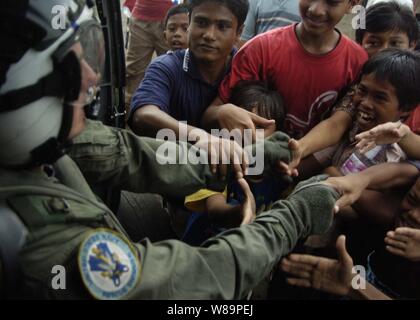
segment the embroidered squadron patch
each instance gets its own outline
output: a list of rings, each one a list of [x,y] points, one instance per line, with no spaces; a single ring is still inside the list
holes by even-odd
[[[79,269],[84,283],[90,293],[97,299],[119,299],[123,298],[132,290],[139,280],[140,269],[137,256],[133,247],[126,241],[117,234],[110,230],[104,229],[99,229],[88,235],[81,245],[79,251],[78,259]]]

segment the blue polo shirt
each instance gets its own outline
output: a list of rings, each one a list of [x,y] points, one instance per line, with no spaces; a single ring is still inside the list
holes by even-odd
[[[199,71],[192,52],[187,49],[174,51],[158,57],[152,62],[146,71],[144,79],[134,94],[131,103],[129,122],[131,122],[133,113],[138,109],[146,105],[154,105],[158,107],[163,111],[179,121],[186,121],[190,125],[199,127],[202,115],[206,109],[217,96],[219,84],[230,69],[230,65],[227,69],[225,74],[221,75],[220,79],[212,84],[205,82]],[[231,52],[234,54],[236,50]]]

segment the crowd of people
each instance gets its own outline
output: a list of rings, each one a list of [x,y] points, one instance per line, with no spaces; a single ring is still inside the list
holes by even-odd
[[[0,212],[23,232],[8,230],[11,238],[20,236],[21,248],[10,259],[0,254],[0,258],[0,291],[19,297],[51,298],[146,299],[265,299],[316,298],[420,299],[420,54],[416,50],[420,35],[416,14],[420,1],[298,0],[283,1],[237,0],[192,0],[174,4],[172,0],[132,0],[126,61],[127,79],[125,96],[127,129],[115,129],[85,118],[83,108],[100,75],[87,57],[89,48],[83,40],[83,27],[94,20],[93,10],[81,0],[71,10],[67,30],[51,30],[49,7],[58,1],[48,0],[45,8],[30,1],[23,7],[4,7],[11,25],[24,21],[35,32],[25,37],[24,26],[7,34],[20,50],[2,52],[0,87]],[[124,219],[112,213],[92,191],[99,184],[136,193],[156,193],[164,197],[163,209],[169,212],[173,224],[181,210],[187,217],[179,235],[155,243],[131,231],[136,219]],[[239,141],[212,134],[216,128],[238,133],[251,132],[251,150],[264,152],[264,170],[257,175],[249,174],[250,160],[247,150]],[[337,30],[338,23],[358,4],[366,7],[365,28],[356,29],[355,41]],[[52,285],[51,266],[64,265],[67,271],[67,290],[56,290]],[[366,286],[353,286],[355,264],[364,266]],[[180,159],[183,152],[199,153],[204,162],[184,164]],[[160,150],[168,144],[176,151],[167,156],[175,161],[162,164]],[[171,130],[176,142],[156,139],[163,130]],[[35,58],[39,63],[27,80],[25,69],[32,67]],[[17,278],[6,276],[18,268]],[[54,88],[44,89],[54,81]]]

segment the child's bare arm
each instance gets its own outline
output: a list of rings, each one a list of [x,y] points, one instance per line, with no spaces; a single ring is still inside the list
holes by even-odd
[[[212,223],[219,227],[224,227],[229,228],[236,227],[240,225],[242,220],[240,204],[235,206],[230,204],[226,202],[226,197],[222,194],[213,195],[206,199],[206,210]]]
[[[331,146],[339,142],[340,140],[351,125],[352,121],[351,116],[345,111],[338,110],[329,118],[322,121],[308,132],[306,135],[299,140],[291,139],[289,143],[289,148],[292,152],[293,156],[292,161],[288,164],[282,162],[280,166],[280,170],[285,173],[289,174],[298,166],[302,159],[316,152]]]
[[[410,159],[420,159],[420,136],[412,132],[408,126],[399,122],[391,122],[379,125],[372,129],[359,134],[355,137],[359,142],[356,147],[359,148],[362,153],[366,152],[378,145],[398,143],[401,148],[407,155]]]
[[[399,143],[398,143],[402,150],[406,153],[409,158],[414,159],[420,159],[420,136],[411,131],[406,125],[402,125],[407,128],[408,128],[407,133],[400,141]]]
[[[206,208],[210,219],[216,226],[229,228],[230,227],[236,227],[242,224],[247,224],[252,222],[256,215],[256,206],[254,197],[248,184],[241,174],[237,181],[241,188],[244,194],[244,199],[243,203],[235,206],[227,203],[225,197],[221,194],[214,195],[206,199]]]
[[[407,163],[384,163],[370,167],[363,171],[356,174],[352,174],[342,177],[332,177],[325,181],[325,184],[330,185],[342,193],[341,198],[337,201],[336,205],[340,208],[351,205],[360,198],[360,196],[365,189],[368,188],[381,190],[410,184],[414,182],[418,175],[418,170],[414,165]]]

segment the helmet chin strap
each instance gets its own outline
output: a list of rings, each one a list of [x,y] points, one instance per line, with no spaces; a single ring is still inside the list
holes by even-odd
[[[63,109],[62,124],[57,138],[51,138],[46,141],[42,144],[31,151],[31,155],[33,160],[31,165],[52,164],[55,162],[65,154],[67,149],[71,143],[69,139],[68,139],[70,131],[72,127],[73,119],[73,113],[74,107],[65,102]]]
[[[58,68],[61,72],[59,73],[65,78],[62,83],[64,87],[64,98],[63,111],[60,130],[56,138],[51,138],[31,151],[31,155],[33,160],[32,164],[38,165],[45,164],[52,164],[64,155],[70,143],[68,137],[72,127],[74,106],[70,105],[67,101],[72,101],[76,100],[79,94],[81,86],[81,73],[79,61],[74,52],[69,52],[63,60],[58,64]]]

